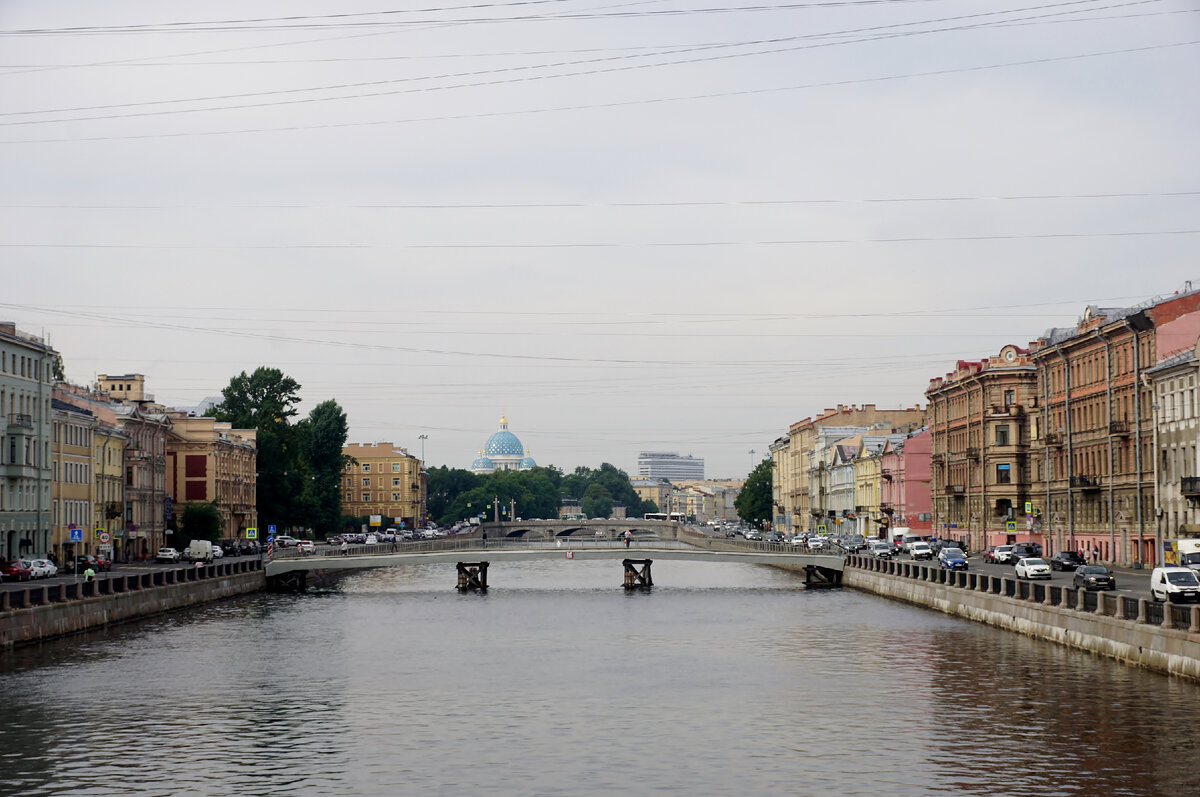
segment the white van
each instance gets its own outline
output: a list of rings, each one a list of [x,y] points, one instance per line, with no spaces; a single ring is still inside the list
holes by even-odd
[[[194,562],[201,561],[212,562],[214,558],[212,542],[205,540],[193,540],[189,543],[188,550],[188,558]]]
[[[1156,567],[1151,574],[1150,589],[1153,600],[1157,602],[1168,600],[1173,603],[1194,602],[1200,602],[1200,582],[1195,571],[1183,566]]]

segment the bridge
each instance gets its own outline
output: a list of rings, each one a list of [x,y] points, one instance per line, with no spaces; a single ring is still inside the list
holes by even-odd
[[[677,521],[630,519],[600,519],[585,520],[529,520],[486,522],[480,527],[488,534],[489,540],[501,538],[550,539],[562,537],[599,537],[610,540],[616,540],[628,529],[634,536],[652,536],[658,539],[680,539],[681,527]]]
[[[633,586],[650,586],[650,564],[656,560],[669,560],[790,566],[804,572],[806,585],[839,585],[845,557],[840,554],[813,553],[790,546],[700,537],[662,540],[638,536],[629,548],[618,539],[597,539],[593,533],[561,535],[553,539],[537,539],[527,534],[493,538],[490,533],[486,545],[479,537],[457,538],[418,542],[351,547],[344,555],[338,548],[323,548],[312,554],[299,554],[294,548],[276,552],[264,569],[269,583],[274,589],[305,589],[308,573],[388,567],[415,564],[454,563],[458,567],[460,588],[464,588],[463,573],[473,567],[477,577],[482,569],[482,582],[476,579],[475,586],[486,589],[486,569],[493,563],[547,559],[568,562],[576,560],[622,560],[626,571],[626,587],[631,586],[629,572],[640,574]]]

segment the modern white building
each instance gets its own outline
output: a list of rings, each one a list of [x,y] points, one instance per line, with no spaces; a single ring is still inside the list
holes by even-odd
[[[704,480],[704,459],[689,455],[685,456],[671,452],[643,452],[638,455],[638,476],[643,479]]]

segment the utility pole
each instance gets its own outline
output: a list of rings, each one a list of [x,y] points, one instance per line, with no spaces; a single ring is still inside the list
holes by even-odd
[[[750,471],[754,471],[753,470],[755,466],[754,460],[754,456],[756,452],[754,449],[749,450],[750,460]]]
[[[424,469],[425,467],[425,442],[428,438],[428,435],[422,434],[417,437],[421,442],[421,468]]]

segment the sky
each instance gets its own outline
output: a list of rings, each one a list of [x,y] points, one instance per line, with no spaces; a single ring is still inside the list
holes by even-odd
[[[705,458],[709,478],[742,478],[791,423],[843,402],[902,408],[922,403],[929,379],[1078,319],[1087,303],[1122,307],[1185,289],[1199,274],[1200,3],[1195,0],[914,0],[742,3],[732,0],[528,0],[504,3],[378,0],[185,2],[2,0],[0,13],[0,319],[48,339],[62,354],[68,381],[87,385],[100,373],[142,373],[159,403],[191,407],[259,365],[278,368],[301,384],[301,413],[332,397],[348,412],[351,442],[393,442],[437,465],[468,467],[503,415],[538,463],[569,470],[609,462],[634,474],[639,450],[673,451]]]

